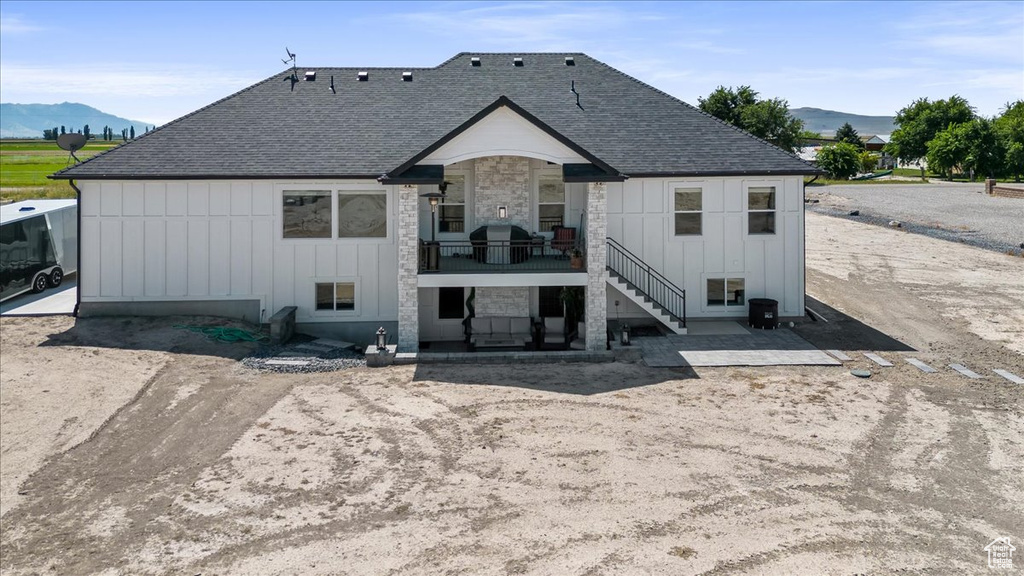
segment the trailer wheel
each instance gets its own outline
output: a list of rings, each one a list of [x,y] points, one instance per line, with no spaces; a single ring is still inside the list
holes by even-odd
[[[34,278],[32,286],[32,293],[39,293],[44,291],[48,285],[49,281],[47,275],[40,273]]]
[[[63,277],[63,273],[61,268],[55,268],[51,273],[48,279],[48,283],[50,287],[54,288],[58,287],[62,283]]]

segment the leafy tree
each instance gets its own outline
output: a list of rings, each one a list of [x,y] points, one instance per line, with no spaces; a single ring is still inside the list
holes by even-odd
[[[954,95],[948,99],[931,102],[926,98],[919,99],[899,111],[894,122],[900,126],[892,133],[890,141],[885,148],[888,153],[904,162],[915,162],[928,155],[929,151],[928,144],[939,132],[944,130],[952,124],[965,123],[975,118],[974,110],[964,98]]]
[[[858,160],[861,173],[862,172],[873,172],[878,165],[879,155],[870,152],[865,150],[861,150],[858,155]]]
[[[742,86],[736,89],[720,86],[705,98],[698,98],[701,110],[731,124],[749,132],[753,135],[762,139],[789,152],[795,152],[799,146],[803,125],[802,121],[790,115],[787,100],[775,99],[758,100],[758,93],[747,86]]]
[[[822,135],[820,133],[807,130],[801,130],[798,137],[802,140],[822,139]]]
[[[65,128],[66,127],[62,125],[60,128],[60,134],[63,135],[66,133]]]
[[[126,129],[122,129],[122,138],[125,143],[128,139],[128,129],[124,128]]]
[[[85,124],[83,128],[83,133],[87,141],[91,137],[89,125]]]
[[[1005,160],[1005,148],[996,131],[993,121],[983,118],[977,118],[967,124],[965,131],[968,152],[962,167],[970,172],[972,181],[978,176],[995,178],[997,174],[1002,173]]]
[[[931,140],[927,144],[927,160],[929,169],[948,179],[952,179],[954,171],[958,169],[962,170],[969,152],[969,145],[967,139],[967,123],[957,123],[940,132]]]
[[[135,130],[133,124],[131,127],[130,125],[130,130],[129,135],[130,139],[135,139]]]
[[[836,131],[835,138],[838,142],[845,142],[853,145],[862,151],[864,148],[864,144],[860,139],[858,132],[848,122],[845,123]]]
[[[43,132],[43,136],[44,140],[54,140],[53,133],[51,129],[44,129]]]
[[[1017,182],[1021,182],[1021,177],[1024,172],[1024,100],[1019,100],[1013,103],[1007,103],[1002,115],[996,118],[992,123],[1004,152],[1002,173],[1013,177]]]
[[[816,158],[817,165],[828,173],[829,177],[833,179],[847,179],[857,174],[860,165],[859,158],[859,150],[851,144],[844,142],[823,146],[819,151]]]

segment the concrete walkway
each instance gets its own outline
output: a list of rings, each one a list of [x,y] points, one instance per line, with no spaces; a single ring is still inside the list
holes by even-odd
[[[13,298],[0,305],[0,316],[26,316],[72,314],[77,298],[77,277],[68,278],[56,289],[50,288],[41,293],[35,294],[28,293]]]
[[[785,365],[842,365],[839,361],[831,357],[788,329],[766,330],[749,330],[744,327],[742,333],[733,329],[725,334],[693,334],[635,338],[634,342],[641,347],[644,362],[651,367],[706,366],[762,366]]]

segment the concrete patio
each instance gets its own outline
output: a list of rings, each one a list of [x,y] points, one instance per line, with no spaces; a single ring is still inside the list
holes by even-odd
[[[804,365],[842,365],[837,361],[790,330],[782,328],[774,330],[753,330],[736,321],[720,321],[710,322],[690,321],[687,335],[669,335],[661,337],[636,337],[633,342],[641,348],[644,362],[650,367],[680,367]]]

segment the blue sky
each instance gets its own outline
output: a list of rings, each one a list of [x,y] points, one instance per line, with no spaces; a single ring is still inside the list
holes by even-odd
[[[936,99],[959,93],[984,115],[996,115],[1008,101],[1024,99],[1024,2],[609,2],[399,2],[377,3],[339,2],[23,2],[4,0],[0,5],[0,101],[30,103],[81,102],[130,119],[162,124],[284,70],[285,45],[298,55],[299,66],[435,66],[460,51],[493,52],[573,51],[586,53],[693,105],[719,85],[750,85],[763,96],[787,99],[791,107],[808,106],[869,115],[890,115],[920,96]]]

